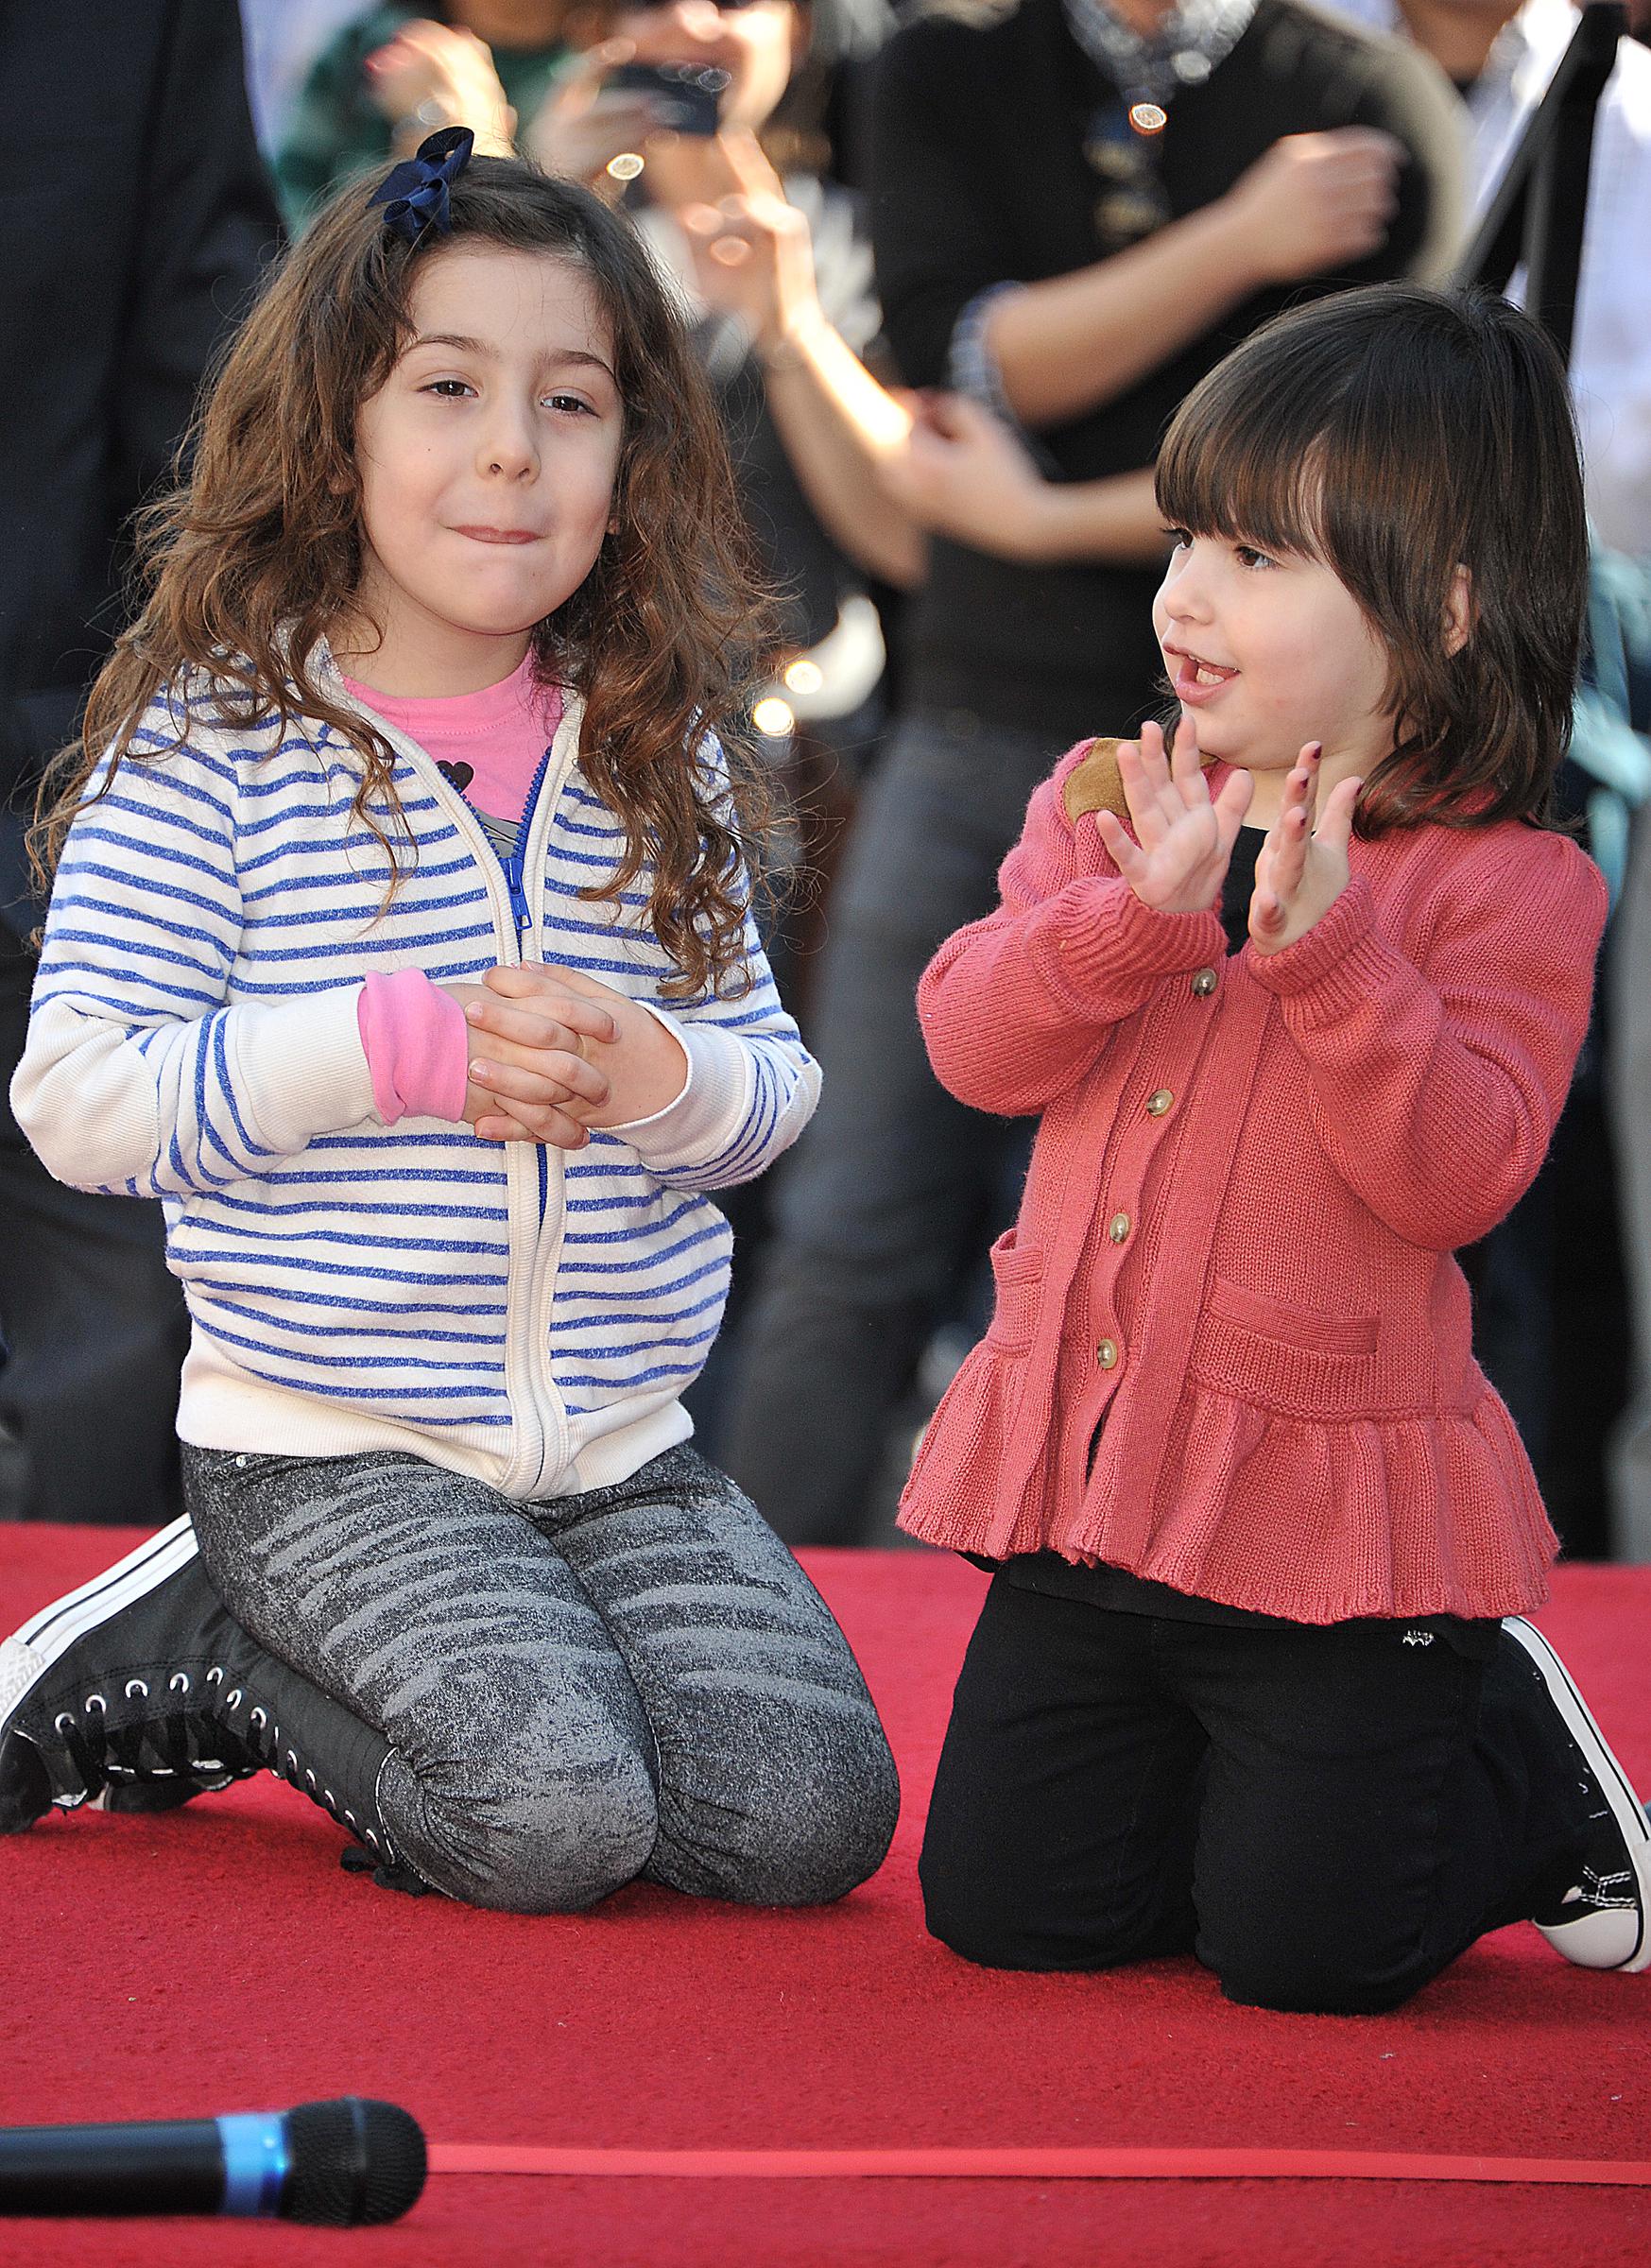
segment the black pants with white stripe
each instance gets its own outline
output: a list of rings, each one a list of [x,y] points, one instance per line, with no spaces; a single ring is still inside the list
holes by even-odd
[[[1475,1648],[1401,1622],[1247,1627],[1125,1611],[1027,1589],[999,1575],[990,1589],[961,1673],[934,1794],[920,1867],[929,1930],[963,1956],[991,1967],[1085,1971],[1155,1956],[1195,1952],[1234,2002],[1301,2012],[1374,2013],[1402,2003],[1484,1933],[1525,1917],[1564,1888],[1589,1817],[1569,1746],[1550,1711],[1535,1705],[1528,1664],[1510,1640]]]

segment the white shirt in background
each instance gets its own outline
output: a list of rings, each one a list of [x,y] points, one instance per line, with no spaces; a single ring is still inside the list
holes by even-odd
[[[1625,38],[1597,112],[1570,373],[1584,453],[1589,507],[1601,541],[1631,555],[1651,556],[1651,50]],[[1472,232],[1574,32],[1579,11],[1568,0],[1528,0],[1498,36],[1464,107]],[[1403,33],[1398,0],[1319,0],[1329,9],[1376,31]],[[1522,271],[1510,284],[1510,297],[1520,298]]]

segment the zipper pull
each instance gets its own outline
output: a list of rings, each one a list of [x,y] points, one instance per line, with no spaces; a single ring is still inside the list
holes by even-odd
[[[516,850],[504,861],[505,872],[519,937],[530,936],[532,926],[531,916],[525,895],[523,853]]]

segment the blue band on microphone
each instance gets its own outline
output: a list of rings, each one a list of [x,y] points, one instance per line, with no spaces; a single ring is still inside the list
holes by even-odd
[[[278,2114],[242,2114],[216,2118],[223,2151],[225,2180],[221,2213],[245,2217],[276,2217],[290,2163],[284,2118]]]

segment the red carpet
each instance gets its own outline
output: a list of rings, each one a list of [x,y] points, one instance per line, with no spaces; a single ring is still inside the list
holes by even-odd
[[[404,2103],[434,2142],[620,2150],[1262,2149],[1624,2161],[1651,2159],[1651,1978],[1594,1977],[1564,1965],[1526,1928],[1488,1940],[1401,2015],[1351,2021],[1235,2011],[1191,1960],[1092,1978],[1023,1978],[971,1970],[922,1935],[913,1873],[922,1808],[980,1578],[937,1555],[821,1555],[812,1564],[866,1666],[901,1761],[906,1805],[896,1850],[873,1884],[824,1914],[758,1915],[637,1889],[584,1918],[518,1920],[384,1893],[336,1869],[337,1832],[290,1791],[266,1779],[157,1820],[67,1817],[1,1845],[0,2122],[201,2116],[358,2091]],[[1651,2261],[1651,2189],[1337,2179],[1232,2180],[543,2178],[446,2174],[399,2226],[349,2234],[207,2224],[0,2224],[0,2260],[93,2268],[353,2259],[463,2268],[512,2259],[622,2268],[820,2268],[828,2263],[995,2268],[1332,2267],[1574,2262],[1602,2268]],[[1545,1622],[1638,1784],[1651,1786],[1651,1570],[1564,1570]],[[128,1546],[109,1531],[0,1529],[0,1627]]]

